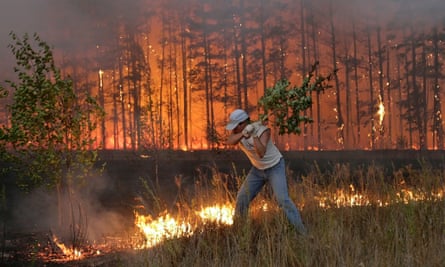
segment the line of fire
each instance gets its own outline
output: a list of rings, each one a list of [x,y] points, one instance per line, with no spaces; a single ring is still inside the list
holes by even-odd
[[[311,92],[313,104],[303,115],[313,118],[313,123],[304,124],[300,135],[288,134],[282,135],[272,128],[272,137],[283,152],[338,152],[427,151],[433,153],[443,151],[445,134],[442,116],[445,81],[445,22],[442,8],[422,10],[415,0],[395,1],[360,1],[352,5],[350,1],[318,0],[254,0],[208,1],[199,0],[123,1],[98,0],[90,1],[54,2],[41,19],[43,27],[38,33],[53,46],[55,61],[64,77],[70,77],[79,102],[86,101],[87,94],[95,97],[105,114],[92,134],[91,150],[120,153],[131,152],[133,156],[120,171],[121,178],[113,177],[114,196],[105,198],[113,205],[125,206],[126,220],[108,211],[99,212],[95,204],[86,203],[86,194],[111,187],[109,183],[95,180],[93,192],[68,193],[70,198],[67,206],[71,221],[64,221],[75,240],[71,243],[52,232],[36,242],[34,254],[28,257],[47,263],[66,263],[92,259],[120,251],[152,249],[166,241],[193,236],[207,226],[227,227],[233,225],[234,199],[229,177],[216,172],[211,166],[198,180],[180,173],[166,173],[176,168],[170,157],[157,158],[168,153],[236,153],[240,151],[225,145],[226,126],[230,112],[238,108],[246,109],[254,121],[263,113],[257,102],[278,80],[288,79],[292,85],[299,86],[317,61],[316,75],[326,75],[335,71],[327,89],[321,92]],[[372,206],[383,208],[396,204],[427,201],[443,201],[443,185],[435,184],[428,193],[407,182],[406,173],[412,171],[408,166],[397,179],[392,197],[368,194],[368,187],[349,181],[340,188],[325,190],[319,185],[302,189],[307,195],[296,203],[301,210],[317,208],[323,210]],[[169,204],[175,215],[167,209],[157,215],[151,208],[159,204],[150,190],[159,187],[159,183],[172,184],[172,193],[165,189],[160,191],[172,198]],[[120,235],[86,236],[86,231],[102,230],[104,221],[117,229],[130,220],[132,226]],[[279,207],[261,197],[251,208],[251,213],[279,213]],[[11,93],[1,100],[0,124],[8,126],[11,115],[8,107],[14,100]],[[9,77],[14,67],[13,63],[0,66],[3,77]],[[199,191],[198,186],[218,187],[216,193]],[[131,164],[152,171],[153,176],[139,172]],[[200,192],[208,201],[189,201]],[[132,205],[118,201],[127,192]],[[118,169],[119,159],[105,168]],[[38,191],[42,198],[58,197]],[[25,203],[30,206],[33,201],[27,194]],[[81,18],[72,16],[76,12],[83,14]],[[239,179],[241,172],[233,175]]]

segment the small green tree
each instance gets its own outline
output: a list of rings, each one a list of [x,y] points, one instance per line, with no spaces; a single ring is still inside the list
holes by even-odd
[[[270,121],[273,127],[277,127],[279,135],[290,134],[301,134],[300,124],[313,123],[313,119],[303,113],[311,107],[313,102],[311,94],[314,92],[319,93],[331,87],[328,83],[336,72],[336,70],[332,73],[326,76],[315,76],[315,71],[319,63],[317,61],[313,66],[300,87],[296,86],[290,88],[290,82],[286,79],[279,80],[274,86],[266,89],[264,96],[261,97],[258,102],[259,106],[263,111],[260,115],[260,119],[263,121]],[[273,121],[269,119],[273,117]]]
[[[15,33],[11,32],[13,43],[9,45],[15,57],[17,64],[14,68],[18,81],[4,81],[10,88],[1,87],[0,91],[4,96],[6,91],[12,93],[12,103],[8,108],[10,115],[9,125],[0,126],[0,146],[6,149],[9,162],[14,165],[19,177],[18,183],[21,188],[28,190],[36,187],[45,186],[57,189],[59,200],[63,191],[68,192],[71,186],[83,184],[97,159],[97,150],[91,149],[94,141],[91,134],[96,127],[96,120],[102,118],[104,112],[94,99],[88,95],[81,98],[75,93],[71,79],[62,77],[60,71],[56,66],[50,46],[35,33],[31,40],[27,33],[20,39]]]

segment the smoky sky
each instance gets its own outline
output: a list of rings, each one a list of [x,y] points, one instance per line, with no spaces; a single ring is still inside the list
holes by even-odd
[[[177,6],[173,2],[178,1],[183,5],[195,5],[200,2],[205,2],[211,5],[212,1],[204,0],[1,0],[0,5],[0,59],[2,63],[0,69],[2,73],[8,68],[12,68],[11,63],[12,57],[10,49],[6,46],[12,42],[9,34],[12,30],[20,36],[24,33],[37,33],[52,46],[62,50],[67,48],[78,53],[95,46],[106,40],[102,33],[108,27],[96,27],[99,20],[103,24],[118,23],[119,20],[136,20],[147,14],[157,14],[161,5],[166,6],[165,12],[169,12]],[[372,24],[391,21],[403,25],[408,22],[420,24],[427,22],[444,25],[445,1],[441,0],[427,0],[423,1],[415,0],[337,0],[332,2],[332,9],[335,16],[346,19],[360,18]],[[315,0],[311,1],[315,8],[321,10],[329,8],[331,0]],[[286,2],[285,0],[270,0],[270,4],[279,3]],[[259,2],[256,0],[245,0],[246,5]],[[239,1],[226,1],[235,3]]]
[[[120,19],[126,19],[141,17],[141,12],[142,1],[137,0],[133,1],[113,0],[95,0],[91,1],[85,0],[2,0],[0,3],[0,60],[2,63],[0,69],[0,73],[4,73],[7,69],[12,69],[13,60],[13,56],[8,45],[12,43],[10,32],[16,33],[19,37],[26,33],[30,35],[37,33],[40,37],[54,48],[64,50],[75,51],[78,53],[89,48],[94,47],[105,40],[100,36],[106,27],[103,27],[99,30],[97,26],[97,21],[101,21],[102,24],[115,23]]]

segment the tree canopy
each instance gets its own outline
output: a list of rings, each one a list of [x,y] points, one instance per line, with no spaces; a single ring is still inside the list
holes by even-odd
[[[68,77],[62,77],[60,70],[56,67],[51,47],[36,34],[30,37],[27,33],[21,38],[11,31],[12,42],[9,46],[16,59],[14,70],[17,76],[17,81],[6,80],[5,84],[10,88],[0,87],[0,91],[4,97],[8,91],[13,94],[12,103],[8,108],[10,115],[9,124],[0,126],[0,144],[7,153],[3,154],[19,170],[20,178],[20,186],[28,189],[37,186],[45,185],[50,187],[67,183],[71,183],[73,178],[81,178],[92,166],[98,156],[92,146],[95,139],[91,137],[91,133],[96,127],[96,120],[101,118],[103,111],[94,98],[88,95],[82,97],[74,91],[72,80]]]

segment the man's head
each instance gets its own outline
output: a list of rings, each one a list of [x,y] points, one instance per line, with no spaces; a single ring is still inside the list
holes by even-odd
[[[236,109],[231,113],[229,118],[230,120],[226,127],[227,130],[238,132],[241,132],[244,127],[248,124],[249,120],[249,116],[244,110],[240,109]]]

